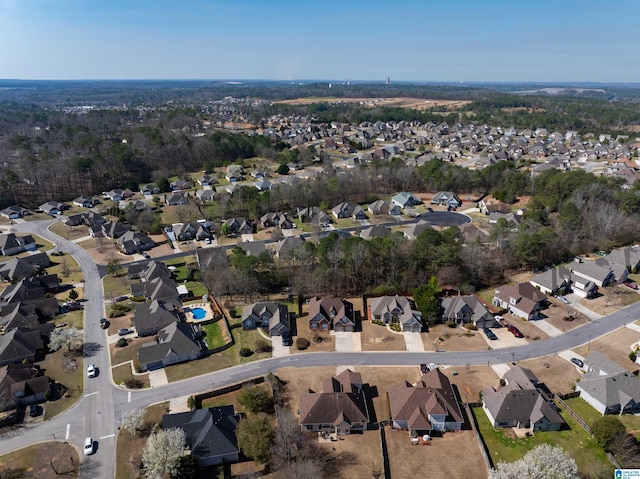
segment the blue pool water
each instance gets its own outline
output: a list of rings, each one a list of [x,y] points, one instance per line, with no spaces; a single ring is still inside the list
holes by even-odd
[[[197,307],[191,309],[191,312],[193,316],[193,319],[197,320],[201,320],[205,318],[206,316],[206,311],[202,308]]]

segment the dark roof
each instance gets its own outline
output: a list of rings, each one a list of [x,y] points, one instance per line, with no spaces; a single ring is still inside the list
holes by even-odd
[[[44,347],[43,339],[39,330],[35,329],[29,329],[20,327],[10,331],[3,335],[0,335],[0,364],[5,364],[22,361],[25,358],[31,357],[35,355],[36,351]]]
[[[179,321],[179,316],[174,304],[160,300],[155,300],[148,303],[140,304],[136,305],[134,315],[132,321],[139,335],[148,335],[157,333],[161,329],[172,323]]]
[[[162,422],[162,429],[179,428],[184,430],[187,437],[187,444],[193,454],[200,460],[208,458],[235,454],[239,453],[235,432],[240,416],[235,414],[233,405],[227,405],[219,407],[206,409],[199,409],[187,412],[164,415]]]
[[[361,378],[352,376],[352,371],[346,369],[342,374],[323,383],[323,393],[316,393],[312,391],[300,394],[300,421],[301,425],[312,424],[323,424],[338,425],[343,422],[351,424],[356,422],[365,423],[369,421],[369,417],[364,392],[359,388],[351,380],[361,381]]]
[[[180,357],[189,356],[202,350],[200,343],[197,338],[198,327],[191,324],[182,322],[178,323],[174,322],[162,329],[158,333],[158,343],[145,343],[138,353],[140,364],[146,364],[162,360],[171,354],[174,354]]]

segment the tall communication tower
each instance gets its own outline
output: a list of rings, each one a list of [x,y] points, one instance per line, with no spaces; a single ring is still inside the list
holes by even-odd
[[[386,85],[390,85],[390,77],[386,77],[385,83]]]

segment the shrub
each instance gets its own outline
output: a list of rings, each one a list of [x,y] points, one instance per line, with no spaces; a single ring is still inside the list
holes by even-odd
[[[505,386],[506,384],[506,380],[504,378],[500,378],[499,384],[501,385],[499,386]]]
[[[321,343],[323,340],[322,336],[318,335],[317,335],[313,337],[313,342],[316,343]]]
[[[604,449],[608,451],[615,439],[618,435],[626,433],[626,428],[618,418],[614,416],[603,416],[603,417],[594,422],[592,426],[592,433],[598,444]]]
[[[51,400],[52,396],[52,391],[49,389],[47,389],[44,394],[44,398],[46,402],[47,401]]]
[[[478,329],[476,325],[472,323],[465,323],[463,326],[464,328],[472,331],[476,331]]]
[[[272,347],[270,343],[264,339],[260,339],[256,341],[255,345],[255,349],[254,349],[257,354],[264,353],[268,353],[272,351]]]
[[[190,410],[194,410],[196,407],[196,402],[194,396],[189,396],[187,400],[187,405]]]
[[[296,341],[296,346],[298,350],[303,350],[307,349],[310,345],[310,342],[305,338],[297,338]]]
[[[137,296],[135,296],[130,298],[131,301],[136,302],[143,302],[145,301],[145,297],[141,295]]]
[[[250,348],[244,347],[240,349],[239,353],[241,357],[248,357],[252,355],[253,353],[253,352]]]
[[[127,388],[132,389],[138,389],[142,388],[143,384],[141,380],[137,378],[130,378],[126,380],[125,379],[124,383]]]
[[[629,354],[629,359],[633,362],[635,363],[637,357],[637,353],[635,351],[631,351]]]
[[[455,321],[451,320],[449,320],[445,323],[447,327],[452,328],[456,328],[457,325]]]
[[[381,320],[371,320],[372,324],[379,325],[379,326],[383,326],[386,324]]]
[[[122,337],[122,338],[119,339],[116,344],[119,347],[123,347],[127,346],[128,342],[127,339]]]
[[[396,332],[400,332],[401,330],[401,325],[398,323],[394,323],[390,324],[390,329]]]

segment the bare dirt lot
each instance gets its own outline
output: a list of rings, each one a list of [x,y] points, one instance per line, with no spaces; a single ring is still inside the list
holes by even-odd
[[[535,321],[526,321],[514,316],[510,314],[504,314],[506,324],[510,324],[518,328],[522,333],[525,337],[527,342],[532,342],[548,338],[549,336],[544,332],[537,326]]]
[[[427,477],[431,479],[460,478],[471,478],[486,477],[488,472],[477,441],[472,430],[445,433],[443,437],[436,437],[427,445],[411,445],[407,431],[394,430],[387,428],[385,432],[389,454],[391,477],[396,478]]]
[[[624,286],[610,286],[598,289],[600,294],[597,298],[587,300],[587,299],[580,301],[584,306],[597,313],[603,315],[611,314],[621,308],[640,300],[640,294]]]
[[[499,383],[499,377],[491,367],[485,366],[461,366],[455,367],[441,368],[442,372],[448,377],[451,382],[457,389],[460,399],[464,403],[478,401],[480,392],[490,386],[498,387]]]
[[[565,394],[571,392],[576,381],[582,376],[575,366],[559,356],[547,356],[542,358],[518,362],[519,366],[532,370],[539,380],[545,384],[549,390],[555,393]]]
[[[368,321],[363,321],[362,326],[361,343],[363,351],[402,351],[406,350],[404,337],[400,334],[396,334],[390,331],[387,327],[374,324]]]
[[[428,333],[422,335],[423,343],[425,346],[425,350],[432,350],[455,351],[464,351],[481,350],[489,348],[486,342],[481,336],[481,332],[467,330],[461,327],[451,328],[441,324],[431,327]]]
[[[565,332],[590,322],[589,318],[579,311],[555,298],[549,298],[550,306],[541,312],[546,316],[545,321],[562,331]]]
[[[273,103],[283,103],[297,105],[302,105],[316,103],[329,103],[333,104],[350,103],[356,103],[371,107],[378,107],[382,106],[408,108],[421,110],[441,107],[445,109],[455,109],[470,103],[469,101],[436,100],[432,99],[406,98],[341,98],[329,97],[325,98],[315,97],[310,98],[302,98],[290,100],[280,100]]]

